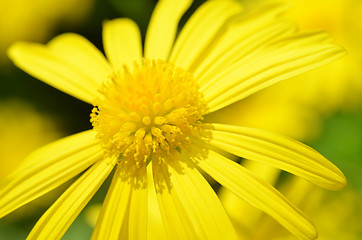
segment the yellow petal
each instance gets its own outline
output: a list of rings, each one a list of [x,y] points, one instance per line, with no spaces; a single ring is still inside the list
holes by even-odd
[[[200,90],[204,93],[205,99],[208,103],[209,111],[212,112],[242,99],[260,90],[277,82],[333,61],[345,55],[345,51],[338,46],[331,43],[325,42],[329,39],[325,33],[309,33],[307,34],[302,34],[278,41],[255,52],[251,56],[242,59],[233,64],[210,79],[204,85],[200,86]]]
[[[317,198],[318,199],[320,195],[317,193],[324,194],[322,189],[317,188],[312,184],[309,182],[297,177],[292,177],[288,179],[288,181],[281,187],[283,190],[283,192],[287,198],[291,200],[292,202],[298,206],[303,207],[304,207],[309,204],[312,200],[313,199]],[[309,197],[313,195],[317,195],[316,196],[309,198]]]
[[[145,42],[145,57],[149,59],[157,59],[168,60],[169,53],[173,45],[177,30],[179,21],[183,15],[192,3],[192,0],[160,0],[157,4],[152,15],[147,31]]]
[[[139,172],[135,175],[130,173],[130,169],[121,162],[119,165],[115,174],[103,205],[94,230],[91,239],[117,239],[122,235],[124,235],[125,239],[146,239],[147,229],[147,194],[146,169],[139,169]]]
[[[64,61],[72,65],[74,69],[80,72],[86,76],[89,82],[83,84],[91,84],[95,86],[97,91],[99,86],[108,76],[112,70],[109,64],[102,53],[90,42],[85,38],[80,35],[71,33],[66,33],[58,36],[51,40],[47,45],[49,47],[53,54],[59,57]]]
[[[117,239],[118,237],[127,214],[132,188],[131,184],[121,178],[122,168],[118,167],[113,179],[100,213],[97,220],[91,239]]]
[[[115,19],[110,21],[106,21],[103,25],[103,39],[104,49],[107,57],[112,64],[114,68],[121,68],[124,64],[131,65],[136,61],[140,62],[142,55],[142,48],[141,37],[139,29],[136,23],[129,19],[123,18],[121,19]]]
[[[163,224],[159,206],[158,204],[156,192],[155,190],[153,177],[152,170],[152,164],[147,165],[147,170],[148,192],[148,220],[147,239],[150,240],[166,240],[167,238],[164,228],[164,224]]]
[[[198,162],[199,166],[222,185],[226,187],[240,198],[270,215],[292,233],[301,239],[316,239],[317,235],[316,229],[310,221],[292,204],[274,188],[240,165],[230,160],[215,152],[210,150],[207,158]]]
[[[200,7],[196,11],[188,21],[177,38],[176,42],[171,54],[170,61],[177,66],[187,70],[192,71],[191,67],[209,46],[213,40],[222,30],[226,23],[229,19],[242,11],[241,5],[238,1],[228,0],[221,1],[207,1]]]
[[[184,157],[184,160],[172,161],[169,167],[165,163],[160,164],[156,163],[152,165],[156,191],[159,202],[166,233],[169,239],[185,239],[186,235],[190,239],[237,239],[232,225],[216,194],[208,183],[195,167],[191,167],[192,163]]]
[[[166,234],[169,239],[181,239],[197,239],[197,235],[190,221],[190,220],[182,206],[182,204],[178,198],[174,188],[171,186],[167,186],[166,181],[168,181],[169,173],[166,165],[160,165],[158,168],[156,165],[156,171],[153,171],[154,182],[160,210]],[[155,169],[154,165],[152,168]]]
[[[263,212],[247,203],[238,197],[226,188],[222,186],[218,192],[218,196],[228,214],[232,221],[236,229],[242,232],[246,229],[252,229],[259,224],[260,219],[264,216]],[[267,165],[261,164],[254,161],[247,161],[243,160],[242,165],[247,169],[252,172],[267,183],[268,183],[274,186],[280,174],[280,170],[274,168]],[[249,216],[246,219],[245,216]],[[294,204],[296,203],[292,201]]]
[[[94,131],[87,131],[60,140],[45,146],[29,155],[25,165],[20,168],[1,186],[0,193],[0,217],[4,216],[27,203],[39,197],[57,187],[83,171],[93,163],[101,158],[103,153],[102,149],[99,144],[95,141],[95,135]]]
[[[284,136],[277,134],[257,129],[218,124],[214,124],[213,138],[211,144],[231,153],[247,159],[261,162],[283,170],[287,171],[305,179],[321,187],[333,190],[338,190],[345,186],[346,180],[343,174],[338,168],[316,151],[309,147],[299,142]]]
[[[290,35],[296,32],[296,27],[294,23],[283,20],[279,17],[286,7],[282,6],[276,7],[269,7],[248,17],[235,20],[230,22],[226,30],[218,36],[218,38],[212,46],[208,47],[204,57],[199,66],[197,66],[194,72],[194,76],[198,81],[200,85],[204,84],[216,74],[241,59],[246,57],[255,51],[271,42]]]
[[[148,202],[147,195],[148,197],[147,180],[147,173],[146,169],[139,169],[139,172],[136,178],[138,180],[134,182],[132,195],[129,208],[128,227],[128,232],[129,234],[128,239],[136,239],[140,240],[147,239],[147,212]]]
[[[17,66],[31,75],[60,90],[77,98],[86,102],[91,103],[98,94],[98,89],[100,85],[107,77],[110,73],[111,69],[104,57],[87,39],[75,34],[64,34],[55,38],[46,45],[31,43],[19,42],[12,45],[8,51],[9,56]]]
[[[27,238],[28,239],[61,239],[64,234],[71,224],[79,214],[100,187],[112,170],[114,166],[114,162],[112,163],[108,158],[95,164],[73,183],[42,216],[32,230]]]

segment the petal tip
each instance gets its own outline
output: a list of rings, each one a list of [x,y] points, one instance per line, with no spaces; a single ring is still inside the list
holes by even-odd
[[[340,171],[332,178],[334,179],[330,179],[329,183],[323,185],[319,185],[319,186],[328,190],[337,191],[342,189],[346,186],[347,182],[346,178],[342,172]],[[316,185],[318,185],[317,183]]]
[[[15,61],[19,55],[19,52],[20,54],[22,48],[24,47],[25,43],[26,42],[19,41],[14,43],[7,49],[7,56],[13,61]]]
[[[335,172],[336,176],[334,178],[334,183],[330,190],[340,190],[346,186],[347,182],[347,180],[345,176],[341,170],[336,166],[336,168]]]
[[[331,190],[340,190],[346,186],[347,184],[347,180],[343,173],[342,172],[339,179],[336,179],[336,181],[335,188]]]

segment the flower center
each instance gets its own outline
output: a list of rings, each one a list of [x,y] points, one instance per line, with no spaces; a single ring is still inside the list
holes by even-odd
[[[201,133],[201,121],[206,111],[206,106],[195,82],[191,74],[169,63],[158,60],[146,60],[140,65],[135,63],[132,70],[126,66],[112,74],[109,81],[104,84],[101,89],[101,97],[97,100],[91,114],[91,121],[95,131],[107,153],[113,156],[119,157],[120,161],[126,161],[141,166],[152,160],[163,161],[169,156],[190,144],[193,138],[199,138]]]

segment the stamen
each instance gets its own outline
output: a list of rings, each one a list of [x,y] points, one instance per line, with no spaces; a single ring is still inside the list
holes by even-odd
[[[102,97],[96,100],[97,104],[93,108],[91,115],[91,121],[99,139],[109,155],[115,156],[128,163],[138,167],[143,166],[152,160],[163,161],[165,157],[173,154],[192,142],[191,139],[200,136],[202,116],[206,113],[206,107],[198,88],[191,74],[169,63],[158,60],[149,60],[145,59],[142,65],[135,64],[132,70],[125,65],[120,71],[115,71],[101,89]]]

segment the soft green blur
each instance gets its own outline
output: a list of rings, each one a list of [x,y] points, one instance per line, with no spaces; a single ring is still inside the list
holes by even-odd
[[[293,196],[288,189],[300,190],[299,198],[295,199],[315,223],[320,233],[320,239],[342,239],[353,240],[362,239],[361,226],[362,190],[362,106],[362,24],[359,18],[362,14],[362,1],[358,0],[312,1],[292,0],[284,2],[291,5],[291,10],[287,17],[298,22],[302,29],[323,29],[329,31],[337,42],[346,48],[349,53],[347,58],[322,68],[278,84],[211,116],[216,120],[222,115],[230,115],[230,123],[262,128],[283,133],[309,144],[320,152],[340,168],[346,174],[348,185],[345,190],[334,192],[301,186],[290,176],[283,173],[276,183],[287,195]],[[82,131],[91,127],[88,117],[92,107],[37,80],[17,69],[6,59],[5,50],[15,40],[27,40],[44,42],[64,32],[75,32],[84,36],[102,50],[102,20],[123,17],[133,18],[138,24],[144,37],[149,19],[157,0],[58,0],[14,1],[0,0],[0,73],[1,82],[0,95],[0,144],[0,181],[6,175],[10,173],[26,154],[40,145],[65,135]],[[0,220],[0,240],[10,240],[25,239],[35,222],[59,195],[62,189],[51,193],[32,204],[27,205],[6,217]],[[63,239],[89,239],[97,210],[93,205],[103,202],[109,180],[103,186],[68,230]],[[264,215],[258,214],[258,221],[252,222],[247,217],[243,219],[248,227],[249,236],[260,239],[264,236],[286,239],[290,236]],[[241,0],[247,7],[246,14],[264,4],[271,4],[273,0]],[[197,0],[187,15],[204,1]],[[246,205],[242,213],[246,216],[249,210]],[[10,9],[5,15],[1,13],[6,7]],[[32,9],[26,6],[26,2],[32,2]],[[241,118],[231,117],[238,113]],[[233,119],[244,119],[238,122]]]

